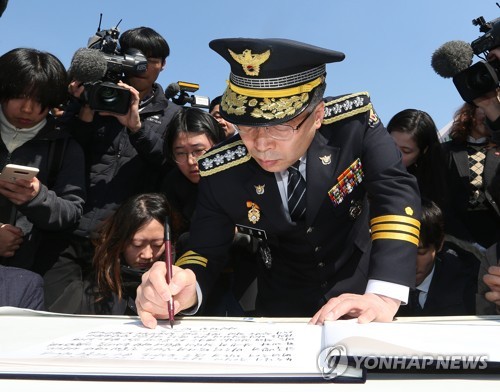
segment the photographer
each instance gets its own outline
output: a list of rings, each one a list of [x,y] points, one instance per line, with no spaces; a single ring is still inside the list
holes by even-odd
[[[489,121],[491,128],[495,131],[500,131],[500,89],[498,88],[474,100],[474,104],[482,109],[487,117]],[[489,51],[487,59],[490,62],[500,61],[500,47],[497,47]]]
[[[497,204],[491,194],[491,188],[500,164],[499,147],[492,139],[492,131],[489,126],[483,109],[469,103],[464,103],[454,116],[454,120],[450,130],[450,141],[444,143],[443,147],[446,156],[447,172],[446,177],[451,196],[449,207],[453,224],[448,225],[447,232],[458,239],[468,241],[484,250],[496,242],[500,233],[500,216]]]
[[[167,42],[160,34],[148,27],[138,27],[124,32],[119,39],[121,53],[129,53],[133,50],[138,50],[147,58],[147,69],[141,74],[124,74],[124,80],[117,83],[118,86],[129,89],[131,94],[130,109],[126,114],[93,111],[90,106],[80,100],[86,87],[78,80],[73,80],[68,88],[76,98],[61,120],[85,149],[87,173],[87,201],[82,218],[72,237],[71,245],[61,253],[54,268],[45,276],[46,304],[50,311],[72,312],[71,304],[66,303],[64,290],[71,284],[79,284],[89,268],[94,252],[91,237],[105,219],[109,216],[128,198],[136,194],[155,191],[158,189],[160,178],[164,171],[163,138],[166,127],[172,117],[180,108],[166,99],[162,88],[156,81],[160,73],[166,67],[166,59],[170,52]]]
[[[482,260],[478,284],[479,289],[478,308],[477,314],[489,314],[500,313],[500,239],[497,235],[497,242],[489,247],[486,252],[484,260]],[[492,139],[497,145],[496,151],[498,151],[498,144],[500,141],[500,88],[498,88],[474,100],[475,105],[483,110],[488,119],[488,123],[492,131]],[[494,176],[491,181],[490,189],[493,199],[497,206],[500,201],[500,170],[497,166]],[[500,61],[500,47],[497,46],[489,51],[487,58],[489,62],[496,62]],[[488,306],[487,301],[490,301],[492,306]],[[487,300],[485,303],[482,298]]]

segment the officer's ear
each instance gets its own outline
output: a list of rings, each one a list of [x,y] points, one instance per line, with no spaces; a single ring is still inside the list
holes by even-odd
[[[321,127],[325,113],[325,104],[323,100],[321,100],[319,104],[315,107],[313,115],[314,115],[314,126],[318,129]]]

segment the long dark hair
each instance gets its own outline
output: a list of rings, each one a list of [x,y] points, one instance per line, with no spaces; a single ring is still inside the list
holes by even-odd
[[[408,171],[416,177],[419,187],[421,195],[435,202],[441,207],[445,206],[448,195],[446,184],[446,171],[444,151],[438,137],[438,130],[431,116],[427,113],[423,111],[415,109],[406,109],[395,114],[387,124],[387,130],[391,133],[396,131],[409,134],[418,146],[420,153],[415,164],[408,167]]]
[[[166,216],[170,217],[172,224],[172,235],[174,243],[179,233],[180,219],[172,210],[165,196],[158,193],[144,193],[129,198],[103,223],[98,232],[98,237],[95,241],[96,248],[93,260],[94,271],[98,294],[96,300],[98,302],[108,297],[114,292],[120,300],[123,294],[121,270],[121,263],[122,253],[137,231],[152,220],[156,220],[164,226]]]

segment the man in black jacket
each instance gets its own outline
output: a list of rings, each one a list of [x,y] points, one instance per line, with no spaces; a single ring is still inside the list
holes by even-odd
[[[475,305],[477,289],[477,280],[480,261],[471,252],[450,241],[445,241],[443,214],[440,208],[433,201],[422,199],[422,210],[419,248],[416,263],[416,288],[410,291],[410,298],[408,305],[400,307],[396,316],[436,316],[469,315],[475,314]]]
[[[51,308],[51,304],[59,298],[64,296],[64,288],[76,279],[81,279],[82,270],[90,268],[94,250],[91,240],[92,235],[103,220],[113,213],[124,200],[136,194],[159,190],[160,180],[166,168],[163,150],[164,132],[170,120],[180,107],[167,100],[161,87],[156,81],[160,73],[166,67],[166,59],[170,52],[167,42],[159,33],[148,27],[140,27],[125,31],[119,38],[121,51],[125,53],[130,49],[140,50],[147,59],[147,70],[140,74],[126,74],[124,86],[134,91],[131,107],[138,106],[138,110],[131,110],[124,115],[96,112],[87,105],[78,105],[74,114],[66,123],[66,127],[83,147],[86,155],[87,175],[87,201],[84,208],[84,213],[72,237],[72,246],[62,251],[58,261],[52,270],[45,275],[46,305],[49,310],[71,312],[72,309]],[[78,81],[73,81],[69,87],[75,96],[80,97],[84,89]],[[59,299],[58,304],[65,303]]]
[[[158,263],[147,274],[138,290],[137,307],[142,320],[149,328],[156,325],[155,317],[165,317],[166,302],[173,294],[175,310],[193,312],[209,297],[212,285],[225,264],[235,227],[259,240],[261,256],[257,274],[258,287],[256,313],[265,316],[312,316],[311,323],[319,323],[345,315],[358,318],[360,322],[391,321],[401,301],[406,301],[409,288],[414,283],[414,262],[418,245],[420,205],[416,181],[402,165],[400,153],[376,114],[367,93],[324,98],[326,63],[341,61],[345,57],[342,53],[286,39],[252,39],[237,38],[213,40],[209,45],[231,64],[230,81],[222,99],[220,112],[223,118],[238,126],[239,133],[208,152],[199,161],[201,178],[195,217],[191,225],[189,250],[177,260],[171,286],[166,285],[164,266]]]

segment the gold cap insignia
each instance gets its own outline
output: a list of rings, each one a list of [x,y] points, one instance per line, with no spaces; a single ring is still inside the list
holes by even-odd
[[[318,158],[321,160],[321,161],[323,165],[327,165],[331,164],[331,155],[327,155],[329,156],[323,156]]]
[[[256,185],[254,186],[257,194],[260,195],[264,194],[265,188],[265,184],[261,185]]]
[[[234,52],[230,49],[227,49],[235,61],[242,65],[244,71],[246,75],[253,76],[258,76],[260,71],[260,65],[269,59],[270,55],[270,49],[261,54],[252,54],[251,50],[248,49],[244,50],[242,54],[238,54]]]
[[[249,220],[252,224],[256,224],[260,219],[260,210],[259,206],[251,201],[247,201],[246,204],[247,208],[249,208],[248,214],[248,218]]]

